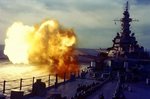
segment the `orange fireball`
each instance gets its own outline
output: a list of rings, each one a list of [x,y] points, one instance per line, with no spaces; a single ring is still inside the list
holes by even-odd
[[[20,22],[16,22],[10,27],[8,29],[5,42],[5,47],[4,51],[5,55],[7,55],[10,61],[15,64],[17,63],[17,64],[21,63],[28,64],[44,65],[48,65],[51,72],[56,73],[61,75],[65,73],[67,74],[70,73],[77,73],[78,69],[79,70],[76,58],[73,54],[75,48],[76,40],[76,36],[73,30],[71,29],[67,29],[63,27],[55,20],[48,20],[44,22],[43,23],[36,26],[32,26],[22,25],[24,24]]]

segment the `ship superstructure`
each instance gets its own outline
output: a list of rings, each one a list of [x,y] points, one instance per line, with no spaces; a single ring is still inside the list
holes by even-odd
[[[123,13],[123,18],[122,18],[119,20],[114,20],[116,21],[120,21],[121,23],[121,31],[118,33],[117,34],[115,38],[113,40],[113,46],[110,51],[109,54],[111,56],[116,57],[120,57],[135,58],[142,58],[146,57],[146,53],[144,51],[144,47],[139,45],[137,39],[136,41],[135,33],[132,33],[130,27],[130,23],[134,21],[138,21],[139,20],[135,20],[131,18],[130,17],[129,8],[129,4],[127,1],[125,9]]]

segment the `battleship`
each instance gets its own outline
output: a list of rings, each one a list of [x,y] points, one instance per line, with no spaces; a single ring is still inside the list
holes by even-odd
[[[21,84],[20,90],[15,91],[11,91],[10,96],[9,98],[5,95],[5,86],[2,93],[0,96],[0,99],[35,99],[149,99],[150,97],[150,71],[149,64],[150,60],[149,52],[145,51],[144,47],[139,45],[137,39],[136,41],[135,33],[132,33],[130,27],[130,23],[133,21],[138,21],[131,18],[130,19],[129,7],[129,3],[127,2],[123,13],[123,17],[119,20],[114,20],[116,21],[120,21],[121,23],[121,32],[117,33],[113,40],[113,46],[103,50],[102,49],[92,50],[94,52],[94,56],[93,53],[80,53],[77,55],[79,63],[83,63],[87,64],[81,68],[79,73],[76,75],[72,73],[70,74],[70,78],[66,79],[65,74],[61,82],[58,82],[58,77],[56,73],[55,77],[54,84],[50,86],[50,76],[47,77],[49,77],[48,84],[49,82],[48,87],[45,83],[47,82],[45,82],[38,78],[35,82],[33,77],[32,91],[31,89],[30,93],[24,95],[24,90],[21,90],[22,88],[22,81],[23,79],[20,80],[20,86]]]

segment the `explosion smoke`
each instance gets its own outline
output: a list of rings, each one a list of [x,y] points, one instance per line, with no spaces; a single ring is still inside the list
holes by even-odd
[[[7,55],[10,61],[15,64],[23,63],[26,64],[31,64],[42,65],[44,64],[49,66],[50,71],[60,74],[62,73],[66,73],[77,72],[79,68],[75,57],[73,54],[74,48],[75,48],[76,38],[74,31],[71,29],[67,29],[61,26],[60,25],[57,21],[53,20],[48,20],[39,25],[33,26],[22,25],[24,24],[20,22],[16,22],[11,26],[8,29],[5,42],[5,47],[4,51],[5,55]]]

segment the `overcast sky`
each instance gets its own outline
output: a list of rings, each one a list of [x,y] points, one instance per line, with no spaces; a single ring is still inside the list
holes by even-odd
[[[116,32],[120,32],[120,23],[114,24],[114,19],[120,19],[122,16],[122,14],[126,0],[0,0],[0,44],[4,44],[4,41],[6,33],[7,28],[14,22],[17,21],[22,21],[24,24],[31,25],[42,22],[42,20],[47,19],[55,19],[59,21],[62,25],[66,27],[73,28],[78,38],[78,47],[82,48],[86,47],[87,48],[102,48],[111,47],[112,45],[112,39],[116,36]],[[139,20],[139,22],[133,22],[132,25],[132,32],[134,32],[140,45],[144,46],[145,48],[150,49],[150,43],[149,45],[150,39],[150,0],[130,0],[130,7],[131,17],[132,17]]]

